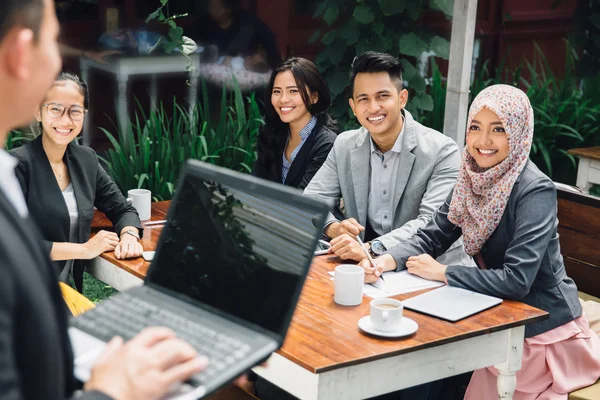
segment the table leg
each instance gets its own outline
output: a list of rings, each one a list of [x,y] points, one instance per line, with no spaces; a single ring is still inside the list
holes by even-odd
[[[495,366],[499,372],[497,380],[498,399],[502,400],[512,400],[516,387],[517,380],[516,377],[516,372],[521,369],[522,358],[524,339],[524,326],[510,329],[508,336],[506,354],[506,360],[502,363]]]
[[[127,128],[129,123],[127,101],[127,90],[128,74],[118,74],[117,78],[118,82],[117,108],[118,128],[120,132],[124,132]],[[123,146],[127,146],[127,143],[123,143]],[[123,135],[123,137],[127,138],[127,135]]]
[[[586,193],[588,193],[591,188],[592,184],[588,180],[589,175],[589,171],[591,164],[591,159],[582,157],[580,157],[578,166],[577,175],[576,186]]]
[[[157,108],[157,78],[156,74],[152,74],[151,78],[150,91],[150,105],[152,110],[156,110]]]
[[[85,117],[82,138],[82,144],[85,146],[91,146],[91,138],[92,134],[90,128],[91,130],[91,114],[92,113],[88,112]],[[82,81],[87,84],[89,89],[89,83],[88,76],[89,66],[87,62],[82,58],[80,60],[80,72]]]
[[[200,74],[199,67],[199,62],[194,62],[190,71],[189,92],[188,98],[189,104],[188,114],[191,122],[193,120],[193,116],[196,105],[197,99],[197,95],[199,79]],[[197,59],[193,60],[196,61]]]

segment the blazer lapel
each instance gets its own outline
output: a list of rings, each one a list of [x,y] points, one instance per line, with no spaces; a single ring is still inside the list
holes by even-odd
[[[354,199],[358,217],[358,222],[365,227],[367,220],[367,207],[369,194],[370,178],[370,136],[367,130],[362,127],[364,135],[356,141],[356,148],[352,150],[350,155],[351,165],[351,173],[354,191]],[[345,201],[350,200],[345,198]]]
[[[394,193],[394,203],[399,207],[401,199],[405,189],[413,167],[415,156],[412,151],[416,146],[416,123],[408,111],[404,110],[405,120],[405,126],[402,141],[402,145],[400,155],[400,160],[396,174],[396,181]]]
[[[286,177],[285,183],[287,184],[294,181],[297,178],[298,174],[304,170],[303,166],[316,141],[317,133],[317,126],[315,126],[306,141],[301,148],[295,158],[290,168]]]

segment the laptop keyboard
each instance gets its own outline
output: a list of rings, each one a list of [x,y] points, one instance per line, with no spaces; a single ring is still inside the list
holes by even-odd
[[[245,358],[251,350],[249,345],[223,333],[218,332],[202,324],[195,322],[192,314],[183,310],[174,313],[137,297],[121,293],[89,311],[72,320],[71,325],[89,333],[107,342],[114,336],[120,336],[125,340],[129,340],[145,328],[151,326],[161,326],[169,328],[175,331],[178,337],[186,341],[191,345],[202,355],[207,356],[210,360],[208,367],[200,373],[194,376],[193,383],[198,384],[204,382],[220,372],[227,369]]]

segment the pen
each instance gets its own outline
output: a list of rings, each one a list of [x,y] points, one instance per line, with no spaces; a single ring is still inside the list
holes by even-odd
[[[166,222],[166,220],[156,220],[158,221],[152,221],[146,222],[145,221],[144,226],[158,225],[167,223]]]
[[[377,267],[369,252],[366,248],[359,235],[357,235],[356,238],[363,251],[367,257],[371,264],[374,269],[377,270]],[[385,281],[382,274],[381,276],[380,274],[380,279],[383,281]]]

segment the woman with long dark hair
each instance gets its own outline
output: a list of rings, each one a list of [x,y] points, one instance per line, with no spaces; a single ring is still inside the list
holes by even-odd
[[[258,145],[258,157],[255,167],[255,175],[269,180],[304,189],[324,162],[335,141],[336,135],[335,123],[327,112],[331,102],[327,84],[314,64],[307,59],[294,57],[285,60],[275,69],[271,76],[265,97],[265,125],[259,136]]]

